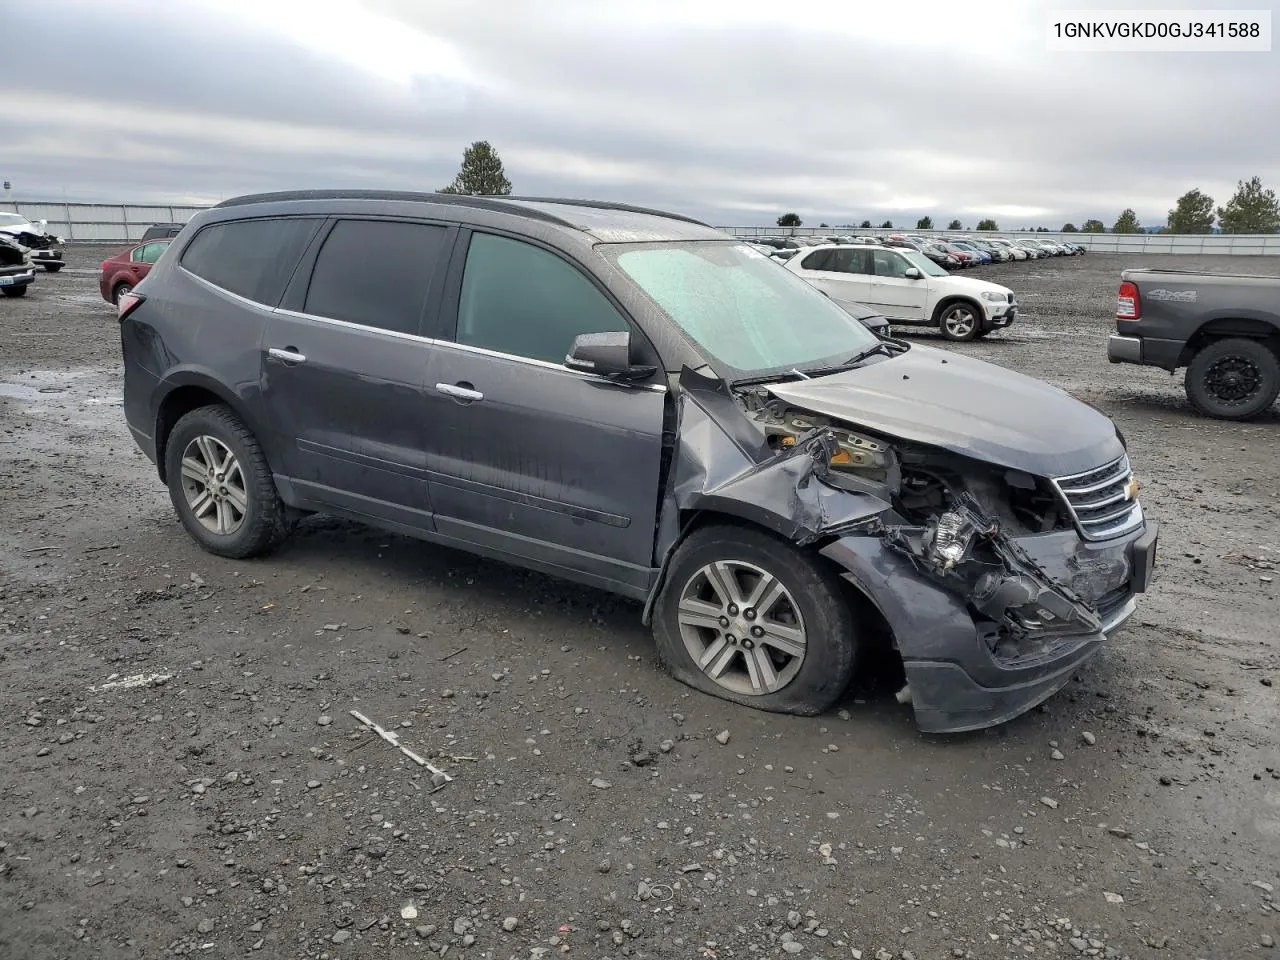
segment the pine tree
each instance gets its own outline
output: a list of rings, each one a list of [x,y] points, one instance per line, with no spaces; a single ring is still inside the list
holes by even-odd
[[[487,141],[478,141],[471,144],[464,152],[460,171],[451,184],[437,191],[441,193],[480,196],[511,195],[511,182],[506,178],[502,162],[497,153]]]

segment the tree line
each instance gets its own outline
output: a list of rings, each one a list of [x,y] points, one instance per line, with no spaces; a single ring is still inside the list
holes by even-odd
[[[1234,194],[1225,206],[1215,206],[1215,200],[1197,188],[1192,189],[1180,197],[1168,215],[1167,224],[1157,232],[1183,234],[1207,234],[1213,231],[1215,221],[1223,233],[1240,234],[1266,234],[1280,231],[1280,203],[1274,190],[1264,187],[1260,177],[1255,176],[1246,181],[1240,180]],[[1064,223],[1059,232],[1137,234],[1143,231],[1134,209],[1127,208],[1122,211],[1109,229],[1100,219],[1087,219],[1078,227],[1072,222]],[[778,218],[777,225],[783,227],[800,227],[803,220],[792,211]],[[980,231],[999,231],[999,227],[994,219],[986,218],[979,221],[973,229]],[[923,216],[916,223],[917,230],[933,230],[935,224],[930,216]],[[957,219],[952,219],[946,229],[953,231],[968,229]],[[1023,227],[1022,232],[1050,232],[1045,226]],[[879,229],[894,229],[893,221],[887,220],[879,225]],[[871,220],[865,220],[858,226],[862,229],[873,229]],[[829,229],[830,224],[822,223],[820,227]],[[839,225],[851,229],[853,224]]]
[[[1280,231],[1280,203],[1274,190],[1264,187],[1259,176],[1238,182],[1237,190],[1225,206],[1216,206],[1213,198],[1195,187],[1183,194],[1168,213],[1167,224],[1158,232],[1180,234],[1204,234],[1212,232],[1216,223],[1223,233],[1246,234],[1265,234]],[[459,172],[451,183],[436,192],[447,194],[478,195],[510,195],[512,188],[497,152],[488,141],[476,141],[465,149]],[[1143,231],[1133,208],[1127,208],[1120,213],[1108,232],[1119,234],[1136,234]],[[1100,219],[1087,219],[1079,227],[1069,222],[1062,225],[1060,232],[1106,233],[1108,229]],[[789,212],[776,219],[779,227],[801,227],[803,222],[797,213]],[[999,231],[999,226],[993,218],[983,218],[973,228],[979,231]],[[916,220],[916,230],[934,230],[933,219],[927,215]],[[952,232],[966,229],[959,219],[952,219],[946,228]],[[1043,226],[1034,228],[1024,227],[1023,232],[1050,232]],[[879,224],[880,229],[895,229],[892,220]],[[874,228],[870,219],[858,225],[863,229]]]

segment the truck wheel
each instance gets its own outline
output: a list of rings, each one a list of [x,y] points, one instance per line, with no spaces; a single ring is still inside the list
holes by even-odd
[[[1280,394],[1280,360],[1267,344],[1253,339],[1231,338],[1212,342],[1194,356],[1185,374],[1185,389],[1189,400],[1198,411],[1209,416],[1222,419],[1243,420],[1255,417],[1269,408]]]
[[[981,327],[981,316],[978,308],[970,303],[962,301],[946,305],[940,313],[938,321],[940,330],[947,339],[959,342],[971,341],[976,337]]]
[[[858,627],[839,578],[813,555],[760,530],[731,526],[709,526],[696,531],[676,550],[655,608],[654,631],[659,658],[677,679],[703,692],[766,711],[804,715],[818,714],[834,704],[847,687],[858,657]]]
[[[290,516],[278,494],[265,455],[251,432],[230,409],[219,404],[194,409],[178,420],[167,439],[165,449],[166,475],[173,505],[186,531],[208,552],[229,558],[245,558],[265,554],[280,544],[290,530]]]

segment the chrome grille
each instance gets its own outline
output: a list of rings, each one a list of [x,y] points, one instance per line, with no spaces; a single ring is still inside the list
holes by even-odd
[[[1088,540],[1104,540],[1123,535],[1141,526],[1144,521],[1139,501],[1129,493],[1133,473],[1126,455],[1117,460],[1094,470],[1053,480],[1055,487],[1069,508],[1082,535]]]

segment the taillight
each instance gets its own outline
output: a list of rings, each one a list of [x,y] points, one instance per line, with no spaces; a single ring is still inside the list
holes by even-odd
[[[129,292],[120,297],[117,304],[118,310],[117,318],[119,322],[123,322],[145,299],[145,295]]]
[[[1141,303],[1138,288],[1132,281],[1122,281],[1117,295],[1116,314],[1117,319],[1130,320],[1138,320],[1141,315]]]

